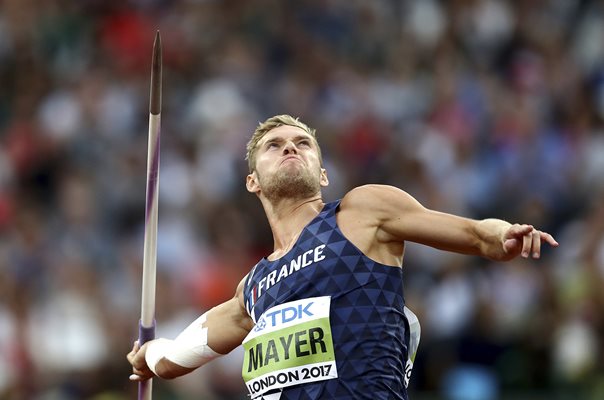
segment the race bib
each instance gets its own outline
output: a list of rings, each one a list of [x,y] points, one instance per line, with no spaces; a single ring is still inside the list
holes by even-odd
[[[331,297],[325,296],[299,300],[278,305],[266,310],[258,320],[255,326],[243,341],[244,357],[242,376],[253,399],[270,390],[306,383],[337,378],[337,372],[329,317]]]

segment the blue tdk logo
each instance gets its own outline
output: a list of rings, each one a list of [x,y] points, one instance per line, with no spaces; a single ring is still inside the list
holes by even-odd
[[[286,307],[282,309],[270,312],[266,314],[266,318],[272,327],[284,324],[293,321],[301,319],[305,317],[312,317],[314,314],[309,310],[314,303],[315,302],[310,302],[304,305],[300,304],[296,306]]]
[[[265,313],[257,322],[253,330],[258,332],[264,329],[268,326],[273,327],[285,324],[286,323],[302,319],[306,317],[313,317],[314,315],[310,310],[314,303],[313,301],[306,304],[300,304],[293,306],[286,307]]]

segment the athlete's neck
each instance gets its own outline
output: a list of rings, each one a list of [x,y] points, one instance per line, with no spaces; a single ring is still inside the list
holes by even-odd
[[[324,206],[320,193],[310,198],[304,199],[283,199],[278,204],[274,204],[267,201],[262,202],[273,234],[274,242],[274,251],[268,258],[272,260],[279,258],[288,252],[293,246],[303,229],[311,220],[317,216]]]

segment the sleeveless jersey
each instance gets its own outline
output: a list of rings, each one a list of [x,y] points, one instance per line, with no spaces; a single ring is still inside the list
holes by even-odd
[[[384,265],[371,260],[345,238],[335,222],[340,200],[325,205],[322,211],[304,228],[292,249],[280,259],[271,262],[264,258],[250,271],[245,281],[244,296],[246,308],[256,325],[250,334],[262,334],[272,325],[285,327],[265,339],[244,340],[245,361],[243,366],[244,380],[246,374],[264,369],[272,372],[255,380],[246,381],[254,399],[407,399],[405,372],[410,373],[409,356],[415,349],[410,349],[410,329],[404,301],[402,268]],[[305,362],[297,364],[290,360],[301,355]],[[254,395],[254,391],[267,389],[267,392]],[[277,366],[277,372],[270,368],[273,364]],[[302,377],[308,377],[311,381],[302,381]]]

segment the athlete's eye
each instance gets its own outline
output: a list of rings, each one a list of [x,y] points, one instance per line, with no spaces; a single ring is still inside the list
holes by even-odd
[[[268,144],[267,142],[266,148],[269,149],[274,148],[278,148],[279,146],[277,142],[269,142]]]
[[[300,141],[299,140],[298,145],[303,146],[310,147],[310,141],[305,139]]]

